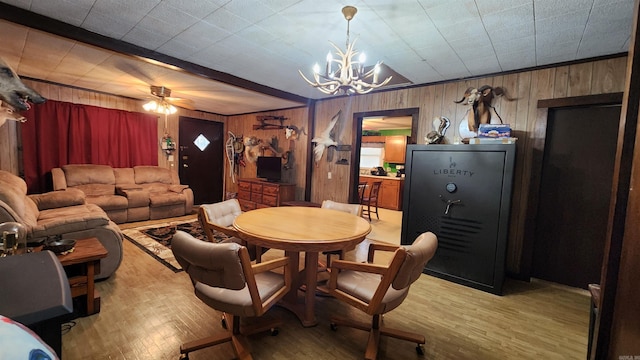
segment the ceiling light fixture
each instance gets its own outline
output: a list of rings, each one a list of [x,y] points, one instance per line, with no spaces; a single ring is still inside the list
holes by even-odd
[[[177,108],[163,100],[160,101],[152,100],[143,105],[144,110],[161,114],[169,115],[177,112]]]
[[[354,57],[360,52],[354,50],[355,39],[353,43],[349,43],[349,24],[357,12],[357,8],[350,6],[346,6],[342,8],[342,12],[347,22],[347,30],[346,51],[342,52],[340,48],[330,41],[330,43],[336,50],[339,59],[334,59],[330,51],[327,55],[324,75],[320,73],[320,66],[316,63],[313,69],[314,83],[306,78],[302,72],[298,70],[305,81],[322,92],[331,95],[341,92],[345,94],[365,94],[375,89],[385,85],[391,80],[391,76],[378,84],[378,78],[382,62],[377,62],[375,66],[368,71],[364,72],[364,64],[366,58],[364,53],[360,53],[358,59],[354,61]],[[332,62],[338,64],[337,69],[333,70]],[[373,77],[370,83],[364,80]]]

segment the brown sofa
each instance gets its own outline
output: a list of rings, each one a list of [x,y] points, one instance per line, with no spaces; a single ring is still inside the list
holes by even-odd
[[[105,165],[96,165],[74,164],[52,169],[53,186],[54,190],[63,190],[74,189],[81,190],[86,196],[87,203],[96,204],[106,212],[110,219],[117,223],[158,219],[185,215],[191,213],[193,209],[193,191],[186,185],[181,185],[177,173],[158,166],[136,166],[132,168],[115,168]]]
[[[25,181],[21,178],[8,172],[0,170],[0,223],[7,222],[17,222],[26,226],[28,234],[28,242],[36,242],[60,236],[65,239],[75,239],[79,241],[93,237],[97,237],[108,252],[108,257],[101,259],[100,272],[96,279],[105,278],[111,275],[119,266],[122,260],[122,235],[118,226],[110,220],[106,213],[98,205],[86,203],[84,193],[78,190],[73,189],[69,191],[56,191],[34,195],[26,195],[27,189]]]

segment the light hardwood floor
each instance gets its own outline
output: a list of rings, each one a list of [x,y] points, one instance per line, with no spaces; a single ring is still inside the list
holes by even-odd
[[[412,287],[409,296],[400,307],[385,315],[385,324],[425,334],[427,340],[424,359],[585,359],[587,345],[589,298],[585,291],[540,281],[526,282],[507,280],[503,296],[496,296],[423,274]],[[186,274],[173,272],[125,240],[123,263],[114,276],[97,284],[102,297],[101,313],[77,319],[74,327],[63,336],[63,359],[178,359],[180,343],[200,338],[222,330],[219,314],[205,305],[194,296],[192,286]],[[255,359],[359,359],[363,357],[367,334],[359,330],[340,328],[335,332],[330,329],[328,319],[331,314],[347,315],[366,321],[364,314],[332,298],[318,296],[317,305],[318,326],[304,329],[295,317],[286,310],[275,306],[267,316],[281,317],[285,322],[278,336],[259,334],[249,338]],[[399,244],[401,213],[382,211],[380,220],[372,220],[373,229],[370,238]],[[384,338],[379,359],[419,359],[413,344],[399,340]],[[191,353],[190,359],[233,359],[231,345],[225,344]],[[347,257],[360,258],[365,252],[366,242]],[[277,250],[270,250],[267,254],[277,255]],[[133,227],[141,224],[127,224],[122,227]]]

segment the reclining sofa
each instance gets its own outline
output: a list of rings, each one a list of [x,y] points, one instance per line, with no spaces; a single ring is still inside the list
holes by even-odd
[[[122,260],[122,235],[119,228],[98,205],[86,203],[84,192],[73,189],[69,191],[56,191],[34,195],[27,195],[27,185],[23,179],[9,172],[0,170],[0,223],[9,222],[17,222],[23,224],[27,230],[27,242],[34,242],[52,240],[59,235],[64,239],[74,239],[79,241],[93,237],[98,239],[108,252],[107,257],[100,260],[100,272],[95,279],[106,278],[115,272]]]
[[[113,168],[107,165],[97,165],[75,164],[52,169],[53,190],[66,190],[73,189],[80,190],[85,194],[87,203],[94,204],[102,208],[115,223],[120,223],[159,219],[190,214],[193,209],[193,191],[186,185],[181,185],[177,173],[158,166],[136,166],[132,168]]]

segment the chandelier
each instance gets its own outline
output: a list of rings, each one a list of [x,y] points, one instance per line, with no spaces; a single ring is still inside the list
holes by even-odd
[[[385,85],[391,80],[391,76],[379,83],[378,78],[382,62],[377,62],[373,68],[365,72],[364,65],[366,58],[364,53],[360,53],[354,49],[355,39],[351,44],[349,41],[349,24],[357,12],[357,8],[350,6],[346,6],[342,8],[342,12],[347,22],[347,28],[346,51],[342,52],[340,48],[330,41],[330,44],[334,47],[339,58],[335,60],[330,52],[327,54],[324,75],[320,71],[320,67],[317,62],[313,68],[313,74],[314,82],[310,81],[300,70],[298,70],[303,79],[312,86],[326,94],[332,95],[341,92],[345,94],[365,94],[375,89]],[[333,69],[333,63],[337,63],[337,68]],[[372,78],[372,82],[365,82],[368,78]],[[354,57],[359,54],[357,61]]]
[[[161,114],[169,115],[177,112],[177,108],[167,102],[164,99],[159,101],[152,100],[148,102],[143,105],[144,110]]]

